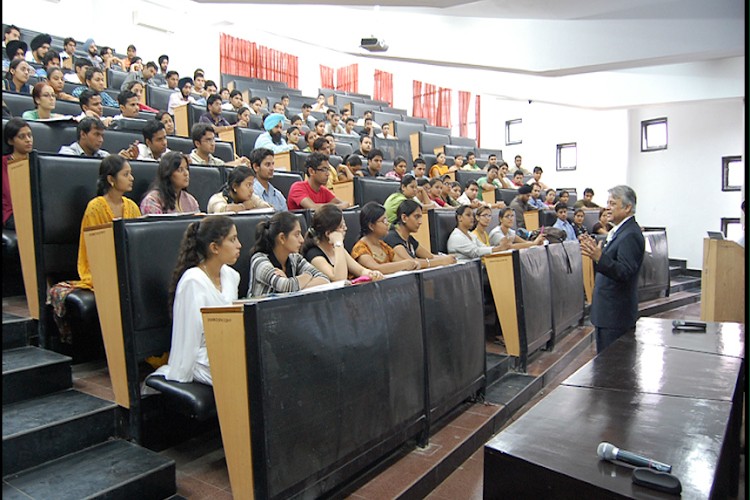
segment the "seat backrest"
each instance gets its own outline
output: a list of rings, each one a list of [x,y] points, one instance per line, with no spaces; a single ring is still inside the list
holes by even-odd
[[[397,120],[393,122],[393,134],[401,140],[409,140],[410,134],[417,132],[424,132],[424,123],[416,123],[404,120],[402,121]],[[408,154],[411,156],[411,153]]]
[[[343,135],[339,134],[334,134],[334,136],[336,143],[345,143],[351,145],[352,152],[358,150],[360,146],[360,136]],[[345,155],[341,154],[342,158]],[[338,147],[337,150],[338,153]]]
[[[34,101],[31,95],[7,91],[3,90],[3,99],[13,116],[17,116],[19,117],[26,111],[35,109]]]
[[[235,145],[237,149],[237,154],[240,156],[244,156],[249,157],[251,152],[255,147],[255,143],[258,137],[264,133],[264,131],[251,128],[239,127],[235,127],[234,131],[235,135]]]
[[[353,247],[359,239],[361,227],[360,222],[360,216],[361,208],[352,208],[343,211],[343,216],[347,229],[344,240],[344,246],[347,251],[351,253]]]
[[[34,139],[34,149],[40,152],[47,153],[57,153],[61,146],[71,144],[77,140],[76,127],[74,123],[63,122],[61,123],[47,123],[35,121],[28,121],[29,127],[31,128]]]
[[[207,110],[206,105],[200,105],[193,103],[188,103],[188,131],[192,130],[193,125],[199,122],[200,118]]]
[[[353,96],[348,96],[341,101],[344,103],[351,102],[351,112],[353,116],[360,117],[364,115],[365,111],[374,111],[378,109],[371,104],[367,104],[363,102],[361,98],[351,97]]]
[[[407,166],[410,167],[413,160],[411,153],[410,143],[408,138],[399,138],[398,140],[386,139],[375,137],[373,139],[373,147],[382,150],[385,160],[393,161],[398,156],[404,157],[407,161]]]
[[[477,148],[476,140],[467,137],[449,136],[451,146],[452,145],[463,146],[465,150],[473,150]]]
[[[433,133],[443,135],[450,136],[451,132],[451,128],[436,126],[426,125],[425,127],[425,131],[431,133]],[[449,144],[449,140],[446,140],[445,144]]]
[[[447,242],[452,232],[456,227],[457,224],[454,210],[440,210],[434,209],[428,211],[430,235],[430,244],[432,253],[439,253],[437,252],[447,253]]]
[[[501,188],[496,190],[496,199],[504,201],[506,205],[510,206],[509,205],[518,194],[517,189],[509,189]],[[499,194],[499,199],[497,198]]]
[[[466,187],[466,183],[470,180],[478,181],[478,179],[486,175],[486,173],[479,171],[475,171],[457,170],[455,174],[456,181],[460,183],[463,191]]]
[[[295,182],[303,180],[303,176],[298,173],[294,172],[275,171],[272,179],[271,184],[279,190],[287,198],[291,185]]]
[[[379,111],[375,110],[373,113],[373,118],[375,122],[381,125],[385,123],[389,123],[395,121],[402,121],[402,115],[390,112]]]
[[[388,197],[399,189],[399,183],[386,180],[380,180],[372,178],[358,177],[354,177],[354,197],[355,203],[362,207],[366,202],[375,201],[382,205]]]
[[[449,144],[449,138],[448,134],[443,134],[427,132],[419,132],[419,152],[425,154],[434,154],[434,149]]]
[[[207,212],[208,201],[212,195],[220,191],[226,180],[226,167],[194,165],[190,167],[190,183],[187,190],[195,197],[198,202],[201,211]]]
[[[483,159],[487,159],[490,154],[495,154],[499,162],[503,161],[502,149],[484,148],[476,148],[476,153],[477,157],[481,157]]]
[[[445,145],[443,150],[446,155],[449,155],[454,157],[460,154],[466,157],[467,152],[473,150],[464,146],[458,145],[449,144]]]
[[[107,88],[116,90],[119,93],[122,85],[127,77],[129,73],[123,71],[119,71],[111,69],[107,69],[107,74],[106,72],[107,80]]]
[[[337,139],[336,146],[336,154],[343,158],[353,153],[353,149],[351,144],[347,142],[339,142]]]
[[[342,162],[343,160],[341,156],[337,155],[329,155],[329,164],[334,167],[338,167]]]
[[[150,85],[145,85],[146,97],[146,103],[150,106],[161,111],[167,111],[169,99],[175,91],[167,88],[157,87]]]
[[[305,164],[306,160],[310,153],[299,151],[294,150],[290,152],[290,170],[299,174],[304,178],[306,174],[305,169]]]

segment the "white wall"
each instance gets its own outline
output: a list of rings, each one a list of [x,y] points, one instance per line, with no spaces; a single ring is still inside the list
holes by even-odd
[[[689,268],[702,269],[702,242],[707,230],[720,230],[720,218],[725,217],[740,217],[740,205],[745,196],[740,192],[722,192],[722,156],[742,155],[746,151],[744,114],[746,109],[743,99],[653,106],[633,109],[629,112],[628,127],[631,135],[628,147],[629,164],[627,181],[638,195],[637,218],[641,225],[666,226],[667,230],[670,257],[687,259]],[[659,117],[668,117],[668,150],[640,153],[640,121]]]

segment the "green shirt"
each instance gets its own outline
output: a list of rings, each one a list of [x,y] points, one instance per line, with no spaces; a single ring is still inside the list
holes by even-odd
[[[479,189],[477,197],[480,201],[483,201],[483,187],[488,181],[486,176],[478,179],[477,182]],[[502,188],[502,187],[498,179],[494,179],[492,183],[496,188]]]

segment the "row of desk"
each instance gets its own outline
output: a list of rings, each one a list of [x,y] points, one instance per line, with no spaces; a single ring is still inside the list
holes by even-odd
[[[706,333],[673,332],[670,319],[640,318],[634,335],[621,338],[581,368],[515,422],[486,444],[484,455],[484,498],[673,498],[667,494],[632,484],[632,467],[600,460],[596,452],[598,444],[603,441],[671,465],[673,474],[682,482],[682,498],[726,498],[737,494],[739,467],[739,442],[745,374],[744,359],[745,329],[741,323],[709,323]]]

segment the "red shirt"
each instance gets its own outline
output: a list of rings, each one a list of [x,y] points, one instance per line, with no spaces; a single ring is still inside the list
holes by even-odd
[[[9,182],[8,165],[8,161],[11,155],[6,155],[2,157],[2,216],[3,228],[6,222],[13,212],[11,200],[11,195]]]
[[[287,205],[289,210],[294,210],[303,208],[300,204],[304,198],[308,198],[315,203],[322,204],[328,203],[336,198],[334,194],[324,186],[320,187],[319,191],[315,192],[307,181],[298,181],[293,184],[290,189],[287,198]]]

